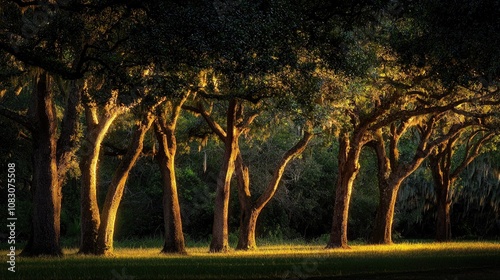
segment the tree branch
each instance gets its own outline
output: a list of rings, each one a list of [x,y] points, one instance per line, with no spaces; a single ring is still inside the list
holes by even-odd
[[[199,114],[203,117],[214,133],[218,136],[220,140],[224,142],[226,138],[227,134],[224,130],[218,123],[214,121],[207,111],[203,109],[201,103],[198,103],[198,107],[196,107],[185,105],[182,106],[183,109]]]
[[[33,132],[35,128],[34,129],[33,125],[26,116],[19,114],[19,113],[9,109],[2,106],[0,106],[0,115],[1,115],[21,125],[27,129],[31,132]]]

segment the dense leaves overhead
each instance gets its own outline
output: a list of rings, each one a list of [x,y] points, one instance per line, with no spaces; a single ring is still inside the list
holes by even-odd
[[[495,0],[477,1],[464,1],[414,1],[406,6],[405,10],[401,14],[396,26],[397,30],[393,38],[393,45],[410,64],[425,65],[432,65],[434,75],[438,75],[447,82],[457,81],[465,85],[472,80],[480,79],[486,83],[498,82],[500,71],[500,51],[498,47],[500,40],[500,2]]]

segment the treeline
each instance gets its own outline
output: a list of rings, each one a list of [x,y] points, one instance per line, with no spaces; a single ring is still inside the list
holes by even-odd
[[[4,139],[4,162],[21,161],[28,172],[23,183],[30,189],[32,216],[30,236],[23,255],[61,255],[61,215],[75,204],[66,206],[63,193],[77,195],[66,188],[78,189],[80,218],[74,222],[80,230],[80,254],[112,254],[118,211],[129,180],[140,180],[144,193],[153,192],[156,205],[160,194],[154,186],[161,185],[163,228],[165,253],[185,253],[183,218],[210,219],[211,253],[228,251],[230,220],[239,227],[237,249],[256,249],[256,228],[264,209],[276,210],[275,217],[299,225],[298,230],[317,227],[316,232],[331,226],[327,248],[347,248],[349,215],[354,186],[364,165],[374,166],[370,181],[378,187],[378,200],[368,240],[375,244],[392,244],[394,215],[399,194],[404,193],[408,202],[418,191],[432,199],[436,209],[436,240],[443,241],[451,239],[451,206],[464,181],[481,180],[479,187],[489,187],[488,200],[498,220],[498,183],[489,183],[498,170],[491,166],[483,178],[463,180],[477,157],[495,151],[498,139],[499,75],[500,4],[496,1],[345,1],[339,4],[328,1],[78,1],[31,2],[1,0],[1,79],[0,114],[12,138]],[[417,174],[420,183],[402,184],[426,163],[430,174]],[[268,207],[284,190],[297,196],[281,195],[280,207]],[[202,163],[202,170],[195,170],[188,162]],[[365,150],[372,156],[366,161],[361,160]],[[321,184],[334,180],[329,191]],[[322,216],[320,224],[308,222]],[[325,222],[325,204],[330,213]],[[296,209],[305,209],[309,219]],[[239,209],[237,219],[232,209]],[[412,210],[404,202],[402,208]]]

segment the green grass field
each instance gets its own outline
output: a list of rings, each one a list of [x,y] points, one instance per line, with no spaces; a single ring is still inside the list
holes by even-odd
[[[224,254],[209,254],[206,246],[189,248],[186,256],[159,254],[159,248],[117,248],[113,257],[101,257],[76,255],[76,249],[65,249],[65,256],[61,258],[26,258],[18,257],[15,273],[7,271],[8,265],[5,261],[0,279],[114,279],[118,280],[147,279],[444,279],[500,279],[500,242],[452,242],[450,243],[405,243],[388,246],[355,245],[349,250],[334,249],[325,251],[322,245],[303,245],[294,244],[264,245],[255,251],[246,252],[234,251]],[[3,250],[2,255],[6,256],[7,251]]]

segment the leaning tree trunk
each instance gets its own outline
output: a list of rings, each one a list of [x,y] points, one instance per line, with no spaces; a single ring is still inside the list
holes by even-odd
[[[250,181],[248,167],[244,165],[239,150],[236,162],[236,171],[238,179],[238,191],[241,209],[239,238],[237,248],[239,250],[250,250],[256,248],[256,242],[255,238],[256,226],[259,216],[262,211],[268,203],[273,197],[277,190],[287,164],[295,157],[301,154],[305,149],[313,136],[311,133],[305,132],[301,140],[284,154],[273,173],[273,175],[267,187],[264,191],[253,204],[251,200],[250,187]]]
[[[330,238],[326,247],[327,248],[349,248],[347,241],[348,215],[349,208],[353,185],[359,171],[359,159],[363,144],[359,138],[363,137],[360,132],[355,139],[354,143],[350,144],[349,136],[345,135],[341,137],[339,143],[338,170],[338,176],[336,186],[335,200]]]
[[[131,141],[132,141],[126,153],[114,173],[112,181],[107,193],[103,208],[100,225],[98,233],[97,246],[97,250],[96,254],[101,255],[109,255],[113,253],[113,241],[116,216],[123,194],[126,183],[130,172],[143,150],[143,143],[145,135],[151,126],[154,119],[153,115],[148,113],[142,121],[138,124]]]
[[[48,73],[44,73],[37,75],[34,95],[35,101],[34,115],[33,144],[33,168],[34,172],[33,181],[33,202],[32,235],[22,254],[27,256],[50,255],[62,255],[60,244],[60,225],[61,203],[62,196],[61,187],[58,183],[57,163],[56,124],[57,119],[52,95],[50,91],[50,79]]]
[[[227,135],[225,138],[225,152],[222,166],[217,179],[217,185],[214,209],[214,217],[212,234],[212,238],[209,250],[211,252],[227,252],[229,248],[228,239],[228,222],[229,204],[231,180],[235,169],[235,161],[239,150],[238,143],[239,131],[235,124],[237,111],[237,101],[233,99],[230,102],[227,114]]]
[[[177,253],[186,254],[180,207],[177,190],[177,186],[175,170],[175,157],[177,145],[174,128],[171,126],[167,126],[166,122],[159,117],[155,124],[155,132],[157,140],[159,144],[159,150],[156,156],[160,169],[163,182],[163,207],[165,234],[165,242],[161,253]],[[159,123],[161,120],[162,124]]]

